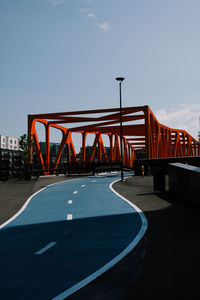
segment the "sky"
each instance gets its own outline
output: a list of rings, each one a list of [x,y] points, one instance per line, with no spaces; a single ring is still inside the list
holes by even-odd
[[[125,77],[122,87],[122,98],[123,106],[136,106],[149,105],[160,123],[170,127],[184,129],[197,138],[199,128],[200,100],[200,0],[194,0],[22,0],[0,0],[0,134],[8,136],[19,137],[27,131],[27,115],[30,114],[115,107],[119,107],[119,97],[118,84],[115,79],[118,75]]]

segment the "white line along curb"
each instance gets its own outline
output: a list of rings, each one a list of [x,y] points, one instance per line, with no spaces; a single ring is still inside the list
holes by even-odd
[[[147,229],[148,223],[146,218],[144,214],[140,209],[127,199],[114,190],[112,186],[115,182],[119,181],[120,180],[115,180],[115,181],[111,183],[109,187],[113,193],[114,193],[119,197],[125,201],[130,205],[138,212],[142,222],[142,225],[140,230],[137,235],[131,243],[117,256],[98,270],[84,279],[67,290],[60,294],[51,300],[64,300],[64,299],[77,291],[104,273],[113,266],[117,263],[124,257],[132,250],[133,250],[140,240],[141,240],[145,233]]]
[[[58,184],[62,184],[62,183],[74,180],[77,180],[81,178],[72,179],[74,178],[66,180],[59,182],[53,183],[46,186],[36,192],[29,197],[19,211],[12,217],[2,224],[0,225],[0,229],[2,229],[4,227],[16,218],[25,210],[29,203],[35,195],[36,195],[42,191],[50,186],[52,186]]]

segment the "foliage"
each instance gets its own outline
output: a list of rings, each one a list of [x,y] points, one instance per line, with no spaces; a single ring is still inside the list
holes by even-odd
[[[33,145],[33,141],[32,136],[29,132],[29,134],[25,134],[21,136],[20,135],[19,145],[22,152],[22,159],[24,168],[23,169],[24,179],[26,180],[30,180],[31,178],[31,168],[30,164],[31,154],[31,146]]]
[[[33,140],[31,134],[25,134],[21,136],[19,142],[20,148],[22,151],[22,156],[24,164],[29,164],[30,162],[31,154],[31,150],[30,152],[31,147],[33,144]]]

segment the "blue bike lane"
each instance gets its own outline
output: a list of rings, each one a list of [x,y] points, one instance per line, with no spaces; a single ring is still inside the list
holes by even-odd
[[[34,195],[29,199],[19,215],[0,229],[0,263],[1,267],[0,284],[0,299],[64,299],[100,275],[116,263],[135,247],[146,231],[147,222],[142,212],[130,203],[112,191],[111,183],[119,178],[115,175],[87,177],[63,182],[49,186]]]

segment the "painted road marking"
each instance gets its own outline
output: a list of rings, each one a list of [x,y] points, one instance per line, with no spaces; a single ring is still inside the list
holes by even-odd
[[[67,216],[67,220],[72,220],[72,214],[68,214]]]
[[[70,200],[69,199],[68,204],[72,204],[72,200]]]
[[[91,281],[95,279],[95,275],[96,277],[98,276],[102,273],[106,271],[106,269],[105,267],[102,269],[97,270],[98,272],[92,274],[84,280],[84,279],[80,282],[74,285],[73,285],[71,289],[66,290],[66,293],[64,294],[64,298],[63,297],[63,295],[59,295],[59,299],[65,299],[66,294],[69,294],[69,295],[74,292],[81,288],[81,286],[83,286],[90,282]],[[64,193],[63,198],[63,205],[65,202],[65,207],[67,203],[66,202],[70,200],[68,199],[67,201],[66,197],[66,193]],[[127,253],[127,250],[131,250],[132,249],[133,245],[131,248],[125,248],[124,251],[125,252],[124,255],[128,254]],[[64,217],[66,221],[67,213],[66,211]],[[65,231],[64,233],[67,234],[67,229],[63,228]],[[112,266],[111,262],[109,265],[107,265],[108,268]],[[69,223],[66,223],[66,227],[68,226],[70,229]],[[80,182],[78,186],[81,186],[81,184]],[[116,263],[116,259],[115,258],[114,263]],[[48,297],[51,298],[52,298],[52,295]],[[91,182],[91,179],[89,179],[89,182]],[[98,181],[100,179],[97,179],[97,183]],[[63,214],[62,216],[62,221],[63,219]],[[54,247],[54,253],[55,251],[56,247],[55,249]],[[52,238],[48,240],[50,241]],[[73,197],[73,195],[70,196]],[[74,216],[73,220],[75,218]],[[54,193],[53,196],[54,198]],[[121,256],[120,258],[122,258]],[[92,189],[92,186],[91,187]],[[67,238],[67,235],[66,236]],[[34,252],[33,253],[34,255]]]
[[[40,250],[36,252],[34,253],[38,255],[39,255],[43,253],[49,249],[50,248],[54,246],[57,242],[52,242],[50,243]]]
[[[91,181],[94,182],[96,182],[96,180]]]
[[[85,184],[84,184],[82,185],[81,186],[81,187],[85,187]]]
[[[146,231],[148,224],[146,217],[140,209],[127,199],[115,191],[112,187],[114,183],[118,181],[119,180],[117,180],[108,185],[112,192],[113,192],[120,198],[122,199],[135,209],[138,212],[142,222],[142,225],[139,232],[137,234],[127,247],[120,253],[100,268],[98,270],[71,287],[52,299],[53,300],[62,300],[81,289],[83,287],[101,275],[105,272],[112,267],[124,257],[131,251],[132,251],[142,238],[144,235]]]
[[[79,191],[74,191],[73,194],[77,194],[78,192]]]

